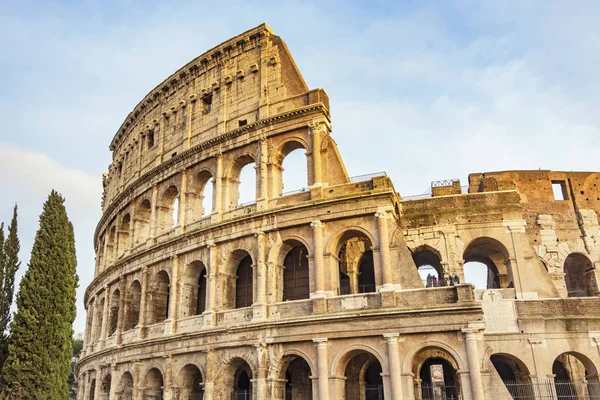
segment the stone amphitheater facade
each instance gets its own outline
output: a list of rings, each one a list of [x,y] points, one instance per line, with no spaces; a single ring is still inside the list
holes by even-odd
[[[328,95],[321,89],[308,89],[284,42],[264,24],[228,40],[191,61],[151,91],[127,117],[109,146],[114,158],[104,179],[103,214],[95,232],[96,272],[84,298],[87,315],[84,349],[78,362],[78,399],[334,399],[599,399],[598,372],[600,365],[600,303],[598,286],[600,261],[600,174],[587,172],[511,171],[470,174],[467,189],[454,180],[433,183],[431,195],[403,199],[384,173],[350,179],[332,136]],[[283,193],[282,164],[287,155],[298,148],[305,151],[308,188],[292,193]],[[240,170],[251,163],[256,167],[256,201],[239,205]],[[465,276],[466,265],[480,265],[487,277],[487,287],[476,289]],[[424,267],[431,271],[424,284],[419,268]],[[564,397],[567,389],[577,397]]]

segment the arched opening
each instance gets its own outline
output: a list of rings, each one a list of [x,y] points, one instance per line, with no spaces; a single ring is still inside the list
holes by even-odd
[[[463,255],[464,261],[464,268],[465,282],[474,284],[477,289],[493,289],[514,287],[510,266],[510,261],[508,252],[504,245],[498,241],[488,237],[482,237],[474,240],[468,245]]]
[[[110,299],[109,324],[109,336],[113,335],[116,332],[118,324],[118,318],[120,302],[120,291],[117,289],[115,289],[112,294]]]
[[[101,270],[103,268],[105,259],[104,258],[104,247],[105,241],[106,239],[104,235],[101,235],[97,245],[97,272]]]
[[[101,384],[101,392],[107,399],[111,389],[111,376],[110,374],[106,374]]]
[[[450,277],[446,278],[442,267],[440,254],[434,249],[428,246],[421,246],[413,252],[412,257],[417,269],[423,283],[424,287],[435,287],[446,286],[457,282],[458,278]]]
[[[183,317],[198,315],[202,314],[205,310],[207,289],[206,278],[206,269],[203,263],[199,261],[192,261],[186,268],[182,278],[181,296],[182,304],[181,312]]]
[[[169,318],[170,279],[166,271],[162,270],[156,274],[156,275],[151,288],[148,305],[151,319],[150,324],[161,322]]]
[[[227,176],[228,177],[226,199],[226,209],[232,209],[240,205],[256,201],[257,187],[257,170],[255,165],[255,161],[250,155],[244,155],[235,160],[231,167]]]
[[[347,231],[340,239],[338,243],[337,252],[339,263],[339,294],[343,295],[348,294],[367,293],[376,291],[376,285],[372,246],[370,239],[365,236],[362,232],[356,231]]]
[[[578,253],[571,254],[565,259],[564,266],[565,277],[564,278],[567,289],[568,297],[585,297],[597,295],[598,291],[595,276],[595,270],[591,261],[585,255]]]
[[[105,298],[102,298],[95,312],[95,320],[93,325],[94,327],[94,341],[96,341],[100,339],[103,321],[103,313],[105,301]]]
[[[202,400],[204,393],[204,386],[201,373],[198,367],[192,364],[189,364],[183,367],[178,376],[177,380],[179,389],[178,390],[178,399],[193,400]]]
[[[516,400],[535,400],[535,394],[527,367],[519,360],[514,357],[501,354],[493,354],[490,358],[491,363],[498,374],[510,396]]]
[[[431,399],[460,399],[460,383],[458,375],[458,365],[455,359],[445,350],[434,347],[427,347],[422,349],[414,356],[412,364],[412,370],[417,380],[415,380],[415,393],[421,395],[422,400]]]
[[[95,399],[96,383],[96,379],[92,379],[91,383],[90,384],[90,389],[88,398],[89,400],[93,400]]]
[[[248,255],[241,260],[238,266],[236,274],[237,278],[236,277],[235,304],[235,308],[242,308],[251,306],[253,302],[253,279],[252,260],[250,256]]]
[[[179,192],[176,186],[170,185],[163,193],[159,201],[158,214],[158,226],[157,226],[159,233],[164,233],[170,230],[178,224],[179,206]]]
[[[274,189],[273,193],[276,195],[283,195],[303,189],[308,187],[308,165],[307,161],[306,150],[303,144],[297,141],[292,140],[285,143],[273,158],[273,181]]]
[[[558,356],[553,363],[551,372],[555,375],[554,380],[554,384],[557,400],[584,399],[593,399],[600,398],[600,383],[598,379],[597,369],[590,359],[583,354],[572,352],[567,352]]]
[[[304,299],[308,299],[310,295],[309,276],[308,251],[304,245],[298,242],[293,242],[294,245],[286,254],[283,264],[284,269],[283,274],[283,301]]]
[[[382,368],[380,363],[376,357],[371,353],[360,351],[356,351],[349,354],[350,359],[346,365],[344,374],[345,378],[345,399],[354,399],[377,400],[384,398],[382,374]]]
[[[211,214],[213,210],[213,187],[214,185],[211,173],[206,170],[202,170],[191,180],[186,197],[187,206],[186,217],[186,223],[189,224],[199,220],[203,217]]]
[[[163,400],[163,387],[164,385],[162,373],[156,368],[151,368],[146,374],[144,381],[144,399],[159,400]]]
[[[150,228],[151,204],[148,199],[144,199],[137,208],[135,212],[135,216],[134,231],[136,236],[135,243],[143,243],[149,238]]]
[[[87,312],[86,327],[86,333],[85,335],[86,341],[85,345],[87,346],[93,343],[94,339],[92,327],[93,327],[93,322],[95,315],[95,302],[91,301],[89,304]]]
[[[301,357],[291,357],[291,360],[285,360],[290,363],[285,370],[285,377],[281,377],[285,379],[285,400],[312,400],[312,390],[311,371],[307,362]]]
[[[247,363],[243,362],[237,369],[234,375],[234,383],[233,394],[232,399],[237,400],[252,400],[252,373],[250,368]]]
[[[141,297],[141,286],[139,281],[135,279],[130,285],[125,298],[124,311],[124,319],[123,330],[127,331],[134,328],[138,325],[139,321]]]
[[[127,214],[122,218],[118,234],[118,247],[119,255],[124,255],[125,251],[129,249],[130,245],[130,227],[131,219],[130,214]]]
[[[122,376],[118,387],[116,393],[118,400],[133,400],[133,390],[134,386],[133,377],[130,372],[125,372]]]
[[[116,246],[116,226],[112,225],[109,231],[107,246],[106,255],[107,264],[108,264],[112,263],[115,259],[116,253],[115,254]]]

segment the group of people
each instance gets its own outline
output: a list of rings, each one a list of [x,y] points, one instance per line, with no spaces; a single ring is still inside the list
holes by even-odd
[[[439,278],[436,276],[428,273],[426,281],[425,287],[437,287],[454,286],[460,284],[460,279],[458,275],[449,275],[446,277]]]

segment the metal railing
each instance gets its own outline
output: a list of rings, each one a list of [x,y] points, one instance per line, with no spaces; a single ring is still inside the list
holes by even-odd
[[[514,400],[600,400],[600,384],[599,382],[558,380],[541,380],[536,382],[516,381],[505,380],[504,385]]]
[[[350,177],[350,182],[358,182],[371,180],[372,178],[382,176],[387,176],[387,174],[384,170],[379,172],[371,173],[370,174],[366,174]]]
[[[382,385],[374,384],[366,384],[365,387],[365,395],[364,399],[367,400],[384,400],[384,396],[383,387]]]
[[[459,181],[459,179],[445,179],[447,180],[432,181],[431,184],[431,188],[438,187],[448,187],[453,186],[453,183]]]
[[[461,399],[459,394],[460,392],[458,386],[441,386],[433,387],[429,385],[423,385],[421,388],[421,400],[457,400]]]
[[[376,288],[375,284],[365,284],[363,285],[358,285],[358,292],[356,293],[352,293],[352,290],[350,286],[345,285],[338,288],[338,291],[339,295],[361,294],[366,293],[371,293],[376,292]]]
[[[307,387],[303,387],[299,388],[299,387],[294,388],[288,387],[286,389],[285,396],[285,400],[295,400],[299,398],[302,399],[312,399],[312,387],[308,386]]]
[[[231,399],[234,400],[251,400],[251,391],[248,389],[243,389],[241,390],[237,390],[232,393],[232,395]]]

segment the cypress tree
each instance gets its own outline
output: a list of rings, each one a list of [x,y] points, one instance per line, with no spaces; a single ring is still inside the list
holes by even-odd
[[[4,243],[2,272],[0,276],[0,371],[1,371],[7,355],[8,345],[8,335],[7,330],[10,320],[10,310],[13,300],[15,275],[20,265],[18,257],[20,249],[20,244],[17,233],[18,226],[17,223],[17,206],[15,205],[13,211],[13,215],[11,223],[8,230],[8,235]]]
[[[36,399],[63,400],[68,398],[68,379],[72,354],[73,331],[72,327],[76,314],[75,298],[78,279],[76,273],[76,258],[73,227],[67,216],[63,197],[53,190],[44,205],[31,254],[31,259],[26,272],[20,284],[20,288],[17,298],[17,310],[12,323],[8,357],[5,363],[0,382],[1,391],[0,399],[9,400],[30,400]]]

